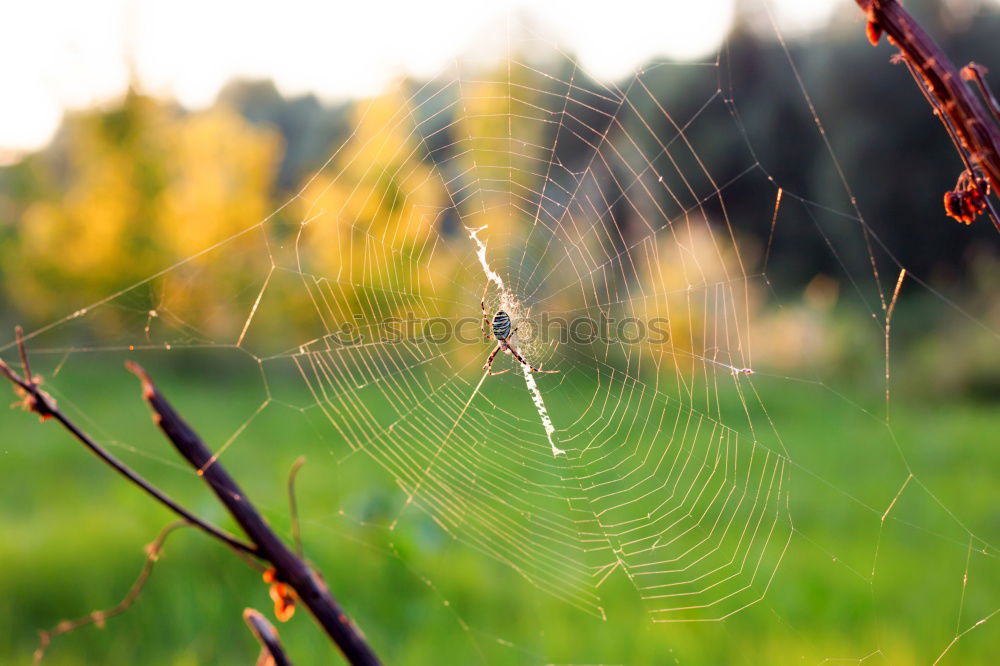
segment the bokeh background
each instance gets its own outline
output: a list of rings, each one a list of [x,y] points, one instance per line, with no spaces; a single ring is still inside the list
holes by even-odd
[[[943,216],[941,200],[962,168],[944,131],[888,44],[871,49],[854,3],[738,2],[507,7],[495,12],[453,4],[378,7],[121,4],[3,8],[6,106],[0,120],[0,326],[3,356],[11,363],[14,324],[24,326],[46,388],[75,419],[122,458],[208,519],[228,524],[218,505],[159,437],[122,360],[144,363],[284,535],[291,533],[284,483],[293,460],[305,455],[298,491],[305,549],[388,663],[932,663],[991,663],[1000,641],[993,613],[999,608],[1000,322],[998,235],[985,219],[967,228]],[[601,415],[621,424],[660,410],[634,392],[661,379],[683,414],[708,415],[755,447],[783,451],[776,537],[760,546],[775,578],[751,581],[753,605],[731,616],[690,614],[713,622],[656,623],[657,604],[620,571],[601,580],[599,615],[573,601],[571,574],[548,579],[490,542],[528,542],[536,533],[479,496],[462,524],[440,513],[397,455],[443,438],[454,465],[516,466],[513,485],[551,474],[551,458],[502,454],[535,441],[537,422],[514,373],[496,379],[455,440],[435,429],[466,400],[428,391],[474,370],[490,348],[452,344],[425,368],[396,347],[338,357],[354,385],[311,363],[331,350],[329,333],[345,323],[375,328],[378,316],[477,317],[483,276],[463,227],[489,225],[490,255],[523,306],[563,313],[591,311],[593,294],[606,294],[615,311],[649,316],[669,311],[674,343],[668,353],[645,346],[603,349],[528,347],[533,356],[564,371],[545,398],[559,430],[600,394],[626,405]],[[0,651],[12,664],[30,661],[39,630],[119,602],[142,567],[144,547],[171,518],[89,456],[53,425],[13,410],[0,415]],[[244,605],[268,609],[267,587],[233,555],[189,530],[173,535],[140,600],[124,615],[55,639],[46,663],[249,663],[257,649],[239,616]],[[955,62],[1000,68],[1000,7],[994,1],[906,2]],[[570,180],[590,170],[592,198],[628,204],[578,212],[592,226],[560,225],[553,241],[574,246],[591,282],[553,256],[529,218],[573,207]],[[422,400],[441,410],[410,418],[389,438],[367,434],[399,417],[398,403],[365,386],[366,360],[405,369],[397,401]],[[279,630],[297,663],[334,662],[336,654],[302,612]],[[638,202],[621,176],[632,169],[640,181],[690,185],[690,201],[654,196]],[[656,450],[658,438],[566,426],[560,436]],[[908,271],[892,319],[888,404],[884,307],[901,267]],[[658,213],[670,229],[646,245],[644,227]],[[755,375],[735,380],[727,369],[748,366],[750,347]],[[687,152],[659,151],[663,141],[691,146]],[[594,149],[593,138],[607,135],[614,150]],[[494,152],[505,154],[506,169],[489,167]],[[586,458],[569,478],[589,478]],[[556,116],[563,139],[541,121]],[[386,446],[357,446],[362,435]]]

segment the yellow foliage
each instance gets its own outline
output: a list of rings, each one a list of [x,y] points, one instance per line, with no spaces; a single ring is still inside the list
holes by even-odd
[[[191,261],[165,275],[158,285],[157,310],[167,310],[204,333],[234,341],[249,313],[256,286],[269,270],[270,262],[263,229],[241,234],[263,220],[272,209],[270,190],[281,146],[276,133],[255,127],[230,108],[218,106],[175,122],[163,134],[170,148],[165,157],[166,187],[154,203],[155,234],[161,250],[174,262],[190,257]],[[199,253],[220,246],[204,255]]]
[[[413,130],[414,121],[402,90],[397,89],[357,106],[353,132],[327,168],[308,181],[299,199],[298,213],[304,225],[298,240],[299,259],[309,287],[323,291],[322,297],[314,296],[326,311],[329,328],[352,317],[354,312],[374,310],[386,316],[406,316],[409,310],[423,310],[429,306],[421,297],[429,287],[431,276],[427,266],[439,237],[437,231],[446,201],[440,178],[422,158],[426,150]],[[365,307],[355,307],[364,298]]]
[[[232,110],[220,107],[187,115],[130,91],[120,107],[106,111],[91,111],[66,118],[61,141],[38,165],[48,192],[26,203],[18,226],[19,242],[8,244],[5,261],[19,281],[7,285],[11,298],[24,314],[42,321],[100,300],[225,240],[261,221],[272,208],[269,191],[281,146],[274,132],[253,126]],[[128,306],[107,308],[101,326],[119,327],[121,317],[145,316],[148,311],[172,306],[183,312],[181,318],[195,328],[218,333],[200,310],[207,289],[191,289],[191,270],[205,271],[206,267],[193,260],[189,270],[174,271],[161,280],[149,283],[144,303],[142,293],[131,293]],[[246,268],[245,261],[214,262],[210,283],[215,294],[241,289],[239,271]],[[218,324],[218,311],[209,317]]]
[[[744,274],[740,261],[724,228],[712,227],[702,219],[676,221],[669,229],[660,232],[647,253],[631,296],[631,306],[636,314],[648,322],[656,318],[669,320],[669,341],[663,345],[643,347],[647,353],[684,374],[700,371],[706,361],[744,368],[750,347],[749,318],[758,296]]]
[[[252,126],[233,110],[223,107],[216,107],[171,123],[163,138],[168,149],[164,157],[167,185],[156,203],[156,222],[165,246],[177,257],[186,257],[213,245],[262,220],[272,210],[269,192],[279,150],[279,141],[275,134]]]

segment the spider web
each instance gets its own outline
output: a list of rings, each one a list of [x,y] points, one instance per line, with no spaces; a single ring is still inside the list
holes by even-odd
[[[536,586],[586,611],[603,617],[599,587],[618,568],[635,584],[655,621],[719,619],[761,599],[788,539],[786,456],[761,444],[719,412],[723,395],[757,411],[740,371],[750,364],[747,299],[750,281],[733,244],[720,190],[677,123],[640,75],[624,88],[599,84],[558,51],[547,72],[517,57],[515,45],[511,58],[484,73],[457,70],[411,92],[401,91],[363,110],[359,130],[345,145],[345,152],[303,192],[307,221],[297,239],[298,271],[329,334],[305,345],[293,356],[320,407],[351,449],[370,456],[386,469],[414,504],[461,540],[514,568]],[[643,323],[659,315],[667,325],[670,341],[654,346],[648,340],[545,343],[514,336],[529,361],[557,369],[561,375],[490,378],[477,368],[483,357],[482,345],[440,344],[421,336],[391,344],[366,333],[391,317],[453,323],[478,307],[479,284],[487,284],[488,313],[502,309],[521,322],[540,312],[568,320],[632,317]],[[335,255],[346,258],[335,276],[316,267],[316,247],[334,244]],[[360,329],[359,342],[332,340],[344,316],[354,316]],[[393,224],[378,229],[366,209],[388,206],[399,212]],[[425,186],[443,191],[437,206],[419,200]],[[722,226],[712,228],[707,205],[723,212]],[[396,184],[359,193],[359,185],[374,180]],[[457,221],[453,234],[441,232],[446,215]],[[370,132],[365,114],[379,114]],[[551,418],[545,402],[560,401]],[[574,380],[581,374],[593,379],[585,386]],[[354,155],[376,156],[358,165]]]
[[[37,353],[54,353],[57,369],[82,352],[230,350],[257,368],[265,398],[216,450],[221,460],[241,455],[245,431],[263,414],[284,404],[280,378],[292,368],[309,393],[302,414],[319,415],[335,465],[343,471],[372,462],[399,492],[380,528],[388,538],[423,515],[457,543],[510,570],[535,589],[595,618],[611,621],[606,590],[625,580],[652,623],[719,622],[768,600],[772,588],[800,584],[781,564],[795,546],[876,590],[880,558],[901,557],[893,530],[910,526],[954,546],[960,562],[946,589],[962,591],[957,624],[949,614],[944,653],[997,612],[964,611],[969,572],[976,562],[995,573],[996,550],[933,494],[910,463],[887,417],[862,409],[820,376],[789,376],[768,366],[768,345],[758,325],[763,301],[782,302],[767,266],[773,242],[794,219],[808,220],[828,244],[885,340],[888,408],[890,317],[906,275],[864,220],[830,144],[826,144],[841,187],[834,201],[816,201],[784,188],[759,159],[745,130],[727,51],[700,63],[657,63],[616,84],[596,80],[549,38],[511,19],[502,55],[481,62],[460,61],[431,81],[400,83],[381,97],[357,103],[351,133],[293,199],[267,218],[118,293],[29,334]],[[885,439],[841,462],[809,449],[807,432],[793,442],[765,403],[776,390],[831,402],[831,419],[877,419],[885,424]],[[872,552],[840,556],[838,530],[795,520],[799,492],[854,512]],[[507,311],[518,328],[512,341],[527,361],[558,374],[532,374],[505,353],[497,356],[492,377],[481,368],[496,341],[482,341],[483,290],[486,312]],[[868,455],[893,459],[899,477],[884,480],[875,496],[863,496],[848,466],[863,468]],[[241,276],[235,289],[185,301],[177,298],[177,285],[195,286],[222,263]],[[703,162],[698,143],[717,131],[738,137],[741,149],[717,170]],[[825,142],[825,130],[790,56],[787,79]],[[753,212],[727,209],[727,188],[753,187],[760,204]],[[740,232],[742,215],[770,224],[771,236],[763,249]],[[240,303],[246,319],[214,326],[212,303]],[[683,99],[664,99],[661,81],[686,76],[689,91]],[[634,335],[568,335],[627,320]],[[887,641],[876,636],[860,640],[871,648],[854,661],[880,654]],[[90,347],[60,343],[82,332],[96,341]],[[897,522],[895,516],[914,495],[922,499]],[[661,322],[666,337],[653,339],[650,322]],[[104,319],[131,322],[115,334]],[[848,247],[866,247],[861,257],[838,254]]]

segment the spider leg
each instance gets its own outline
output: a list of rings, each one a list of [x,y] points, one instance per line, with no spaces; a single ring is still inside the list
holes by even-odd
[[[487,362],[484,364],[483,369],[488,370],[491,375],[498,374],[502,374],[508,370],[495,373],[492,370],[492,365],[496,356],[505,346],[501,343],[495,348],[488,358]]]
[[[523,358],[513,346],[508,344],[507,348],[515,358],[517,360],[522,364],[528,367],[531,371],[536,373],[551,374],[559,373],[559,370],[544,370],[540,368],[535,368]]]
[[[486,282],[481,300],[481,307],[483,316],[482,329],[484,335],[484,339],[488,339],[490,336],[490,321],[485,306],[485,298],[487,294],[489,286],[489,281]]]

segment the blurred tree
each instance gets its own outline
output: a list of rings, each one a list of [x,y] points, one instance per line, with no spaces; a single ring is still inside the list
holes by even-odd
[[[81,305],[108,296],[259,222],[271,209],[270,189],[281,144],[275,132],[250,125],[238,114],[221,105],[200,113],[188,114],[130,89],[119,107],[68,115],[51,147],[27,160],[29,166],[20,170],[22,185],[14,210],[20,218],[10,242],[3,244],[3,263],[9,276],[4,285],[13,304],[36,322],[48,320]],[[178,308],[199,298],[199,291],[188,288],[186,271],[176,271],[167,280],[150,284],[150,303],[135,306],[153,308],[167,302]],[[242,267],[231,262],[211,262],[214,286],[237,280]],[[194,260],[190,268],[206,269]]]
[[[68,303],[88,302],[147,276],[156,252],[151,234],[153,203],[166,185],[159,134],[168,121],[171,110],[130,90],[119,107],[108,111],[91,111],[68,116],[52,145],[42,153],[29,158],[28,181],[21,193],[19,219],[12,244],[4,244],[4,265],[10,278],[4,283],[12,302],[31,318],[46,319],[65,313]]]
[[[273,209],[271,190],[281,151],[278,133],[251,125],[228,106],[219,104],[203,112],[179,117],[162,132],[167,146],[162,158],[166,184],[154,203],[152,241],[156,243],[162,263],[191,259],[165,275],[154,287],[157,293],[154,308],[161,316],[166,312],[214,338],[235,339],[248,314],[257,286],[266,274],[271,262],[266,243],[266,228],[236,236],[264,219]],[[214,252],[199,254],[222,243],[227,240],[223,258]]]
[[[767,266],[773,284],[796,288],[820,273],[870,274],[860,211],[882,272],[894,272],[886,248],[915,275],[966,273],[969,247],[996,239],[988,224],[966,228],[945,218],[940,201],[961,168],[946,135],[905,70],[889,65],[890,46],[874,50],[866,42],[856,8],[849,6],[821,33],[779,44],[768,22],[742,8],[717,68],[651,63],[630,90],[614,125],[609,121],[617,103],[581,72],[571,58],[521,56],[508,77],[506,66],[457,86],[405,82],[376,100],[326,107],[310,96],[285,99],[270,82],[236,82],[224,89],[214,107],[194,114],[130,91],[115,108],[70,114],[50,147],[0,171],[0,252],[6,295],[15,307],[38,324],[131,285],[259,222],[304,187],[296,202],[267,223],[267,237],[284,243],[299,231],[299,222],[319,215],[303,233],[309,248],[303,268],[330,279],[360,279],[373,292],[422,283],[414,271],[434,228],[450,239],[465,224],[487,223],[500,230],[511,223],[510,207],[559,217],[576,177],[588,164],[597,164],[591,178],[610,202],[621,199],[615,183],[645,155],[655,156],[657,174],[677,180],[655,139],[671,140],[680,126],[716,185],[701,173],[695,157],[674,149],[671,154],[712,224],[724,224],[723,212],[711,190],[724,184],[727,213],[740,238],[762,247],[769,237],[774,187],[763,183],[765,173],[792,195],[784,200]],[[148,303],[133,303],[138,310],[164,305],[192,314],[206,302],[189,287],[198,271],[210,271],[241,309],[268,267],[266,237],[248,235],[237,259],[196,261],[149,287]],[[971,58],[995,66],[1000,14],[990,3],[921,3],[910,5],[958,63]],[[646,228],[630,212],[616,209],[611,214],[620,232],[618,239],[586,239],[586,243],[630,242]],[[440,181],[457,191],[478,186],[477,210],[451,206]],[[691,202],[671,202],[665,193],[659,201],[643,202],[643,215],[679,215]],[[799,69],[831,142],[831,157],[789,64]],[[593,139],[605,135],[620,148],[610,160],[591,160]],[[230,329],[237,315],[214,312],[209,330]],[[362,265],[375,260],[389,267],[381,277],[363,274]],[[506,133],[528,138],[512,151]],[[857,210],[843,187],[842,171],[856,199]],[[537,177],[547,179],[544,192],[533,191]],[[504,127],[509,110],[520,127]],[[515,90],[516,108],[506,99]]]
[[[218,104],[235,109],[254,125],[278,130],[283,137],[285,148],[277,175],[273,184],[277,195],[293,191],[299,187],[304,174],[312,173],[322,166],[329,157],[333,146],[338,145],[348,133],[351,116],[351,104],[345,102],[326,107],[312,94],[285,98],[270,80],[236,80],[225,86],[219,95]]]
[[[353,131],[326,168],[308,180],[297,202],[296,213],[304,224],[297,246],[299,266],[308,288],[327,292],[313,298],[325,305],[328,328],[336,328],[335,322],[351,321],[355,312],[374,312],[383,317],[406,317],[410,310],[429,316],[420,297],[422,285],[427,287],[431,274],[424,262],[432,257],[436,228],[446,205],[441,182],[433,176],[432,166],[422,159],[425,151],[413,129],[414,120],[402,85],[383,95],[356,105],[352,120]]]

